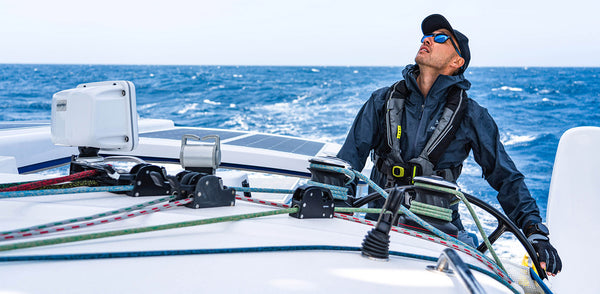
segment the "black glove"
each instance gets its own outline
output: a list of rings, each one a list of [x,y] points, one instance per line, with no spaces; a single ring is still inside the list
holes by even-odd
[[[541,234],[536,234],[534,233],[528,237],[529,242],[531,243],[538,255],[541,267],[545,269],[548,274],[553,276],[562,270],[562,263],[557,251],[550,243],[548,237]]]

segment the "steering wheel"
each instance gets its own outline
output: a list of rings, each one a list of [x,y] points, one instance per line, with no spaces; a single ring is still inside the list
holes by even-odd
[[[547,278],[546,271],[541,268],[538,258],[537,253],[526,237],[516,225],[502,213],[487,203],[473,196],[463,192],[464,195],[469,202],[479,207],[495,217],[498,222],[498,226],[496,228],[488,237],[491,244],[492,244],[502,235],[506,232],[510,232],[514,234],[532,260],[539,276],[543,279]],[[483,253],[485,253],[488,249],[484,242],[482,242],[477,246],[477,250]]]
[[[541,268],[536,251],[522,232],[512,221],[501,212],[482,200],[471,195],[463,192],[463,194],[469,202],[479,207],[496,218],[498,225],[496,229],[487,237],[492,245],[500,236],[507,232],[513,233],[524,248],[532,260],[539,276],[543,279],[547,278],[546,271]],[[353,204],[353,207],[360,207],[369,202],[382,197],[379,193],[375,192],[361,198],[356,199]],[[484,254],[488,249],[484,242],[482,242],[477,246],[477,250]],[[391,188],[385,190],[389,192]]]

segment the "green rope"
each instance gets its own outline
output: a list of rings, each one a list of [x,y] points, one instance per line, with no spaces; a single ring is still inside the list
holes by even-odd
[[[427,210],[418,208],[419,207],[412,207],[408,210],[416,214],[422,215],[443,220],[450,222],[452,219],[452,217]]]
[[[164,230],[178,228],[217,223],[231,221],[235,221],[252,218],[282,214],[286,214],[298,212],[298,207],[284,209],[267,211],[263,212],[245,214],[229,216],[182,222],[160,225],[137,228],[112,231],[65,237],[17,243],[0,246],[0,252],[5,251],[43,246],[67,243],[74,242],[118,236],[132,234]]]
[[[381,213],[382,209],[376,208],[363,208],[343,207],[337,207],[333,210],[336,212],[347,213],[355,213],[353,212],[362,213],[377,213],[377,214]]]
[[[125,185],[121,186],[111,186],[89,187],[79,187],[64,189],[58,189],[36,190],[13,191],[5,192],[0,192],[0,199],[5,198],[31,197],[34,196],[49,196],[47,195],[55,196],[61,194],[77,194],[81,193],[102,192],[108,192],[129,191],[133,190],[134,186],[132,185]]]
[[[22,182],[12,183],[8,183],[0,184],[0,189],[2,189],[11,187],[20,185],[33,182],[34,181],[29,181],[27,182]]]
[[[464,195],[459,191],[454,189],[446,188],[441,187],[423,183],[415,183],[415,186],[418,186],[455,195],[466,205],[470,213],[473,218],[480,233],[484,240],[484,242],[496,262],[501,269],[506,272],[506,270],[492,247],[492,246],[475,212],[470,204]]]
[[[64,189],[78,187],[84,187],[82,186],[91,187],[100,186],[99,182],[95,180],[77,180],[69,183],[53,185],[45,186],[39,188],[34,190],[58,189]]]
[[[448,214],[452,215],[452,210],[447,208],[440,207],[438,206],[412,200],[410,204],[412,208],[413,207],[418,207],[424,209],[433,211],[437,211],[441,213]]]
[[[452,210],[445,208],[432,205],[416,201],[412,201],[411,206],[409,210],[414,213],[423,215],[439,219],[444,220],[449,222],[452,221]]]

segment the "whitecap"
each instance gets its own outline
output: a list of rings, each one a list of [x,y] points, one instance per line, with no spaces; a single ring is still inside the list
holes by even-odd
[[[152,103],[148,104],[138,105],[138,110],[143,110],[151,108],[159,104],[157,103]]]
[[[268,105],[265,105],[259,108],[272,112],[283,113],[290,111],[288,110],[291,110],[290,104],[286,102],[281,102],[279,103],[272,104]]]
[[[293,99],[292,103],[298,103],[306,99],[307,97],[308,99],[308,95],[301,95],[303,96],[298,96],[294,101]]]
[[[537,138],[533,135],[517,135],[507,134],[507,138],[504,138],[502,141],[503,144],[508,146],[509,145],[513,145],[523,143],[530,142],[536,139]]]
[[[551,100],[547,98],[543,98],[542,101],[544,102],[548,102]]]
[[[320,72],[320,70],[313,68],[310,70],[313,72]]]
[[[587,84],[583,81],[573,81],[573,84],[576,85],[584,85]]]
[[[234,79],[235,78],[240,78],[244,76],[240,74],[239,74],[233,74]]]
[[[196,76],[192,76],[191,79],[195,80],[197,77]]]
[[[207,104],[214,105],[220,105],[221,103],[222,102],[218,102],[212,101],[208,99],[204,99],[203,102]]]
[[[197,109],[198,103],[193,103],[191,104],[186,104],[183,109],[180,110],[176,113],[180,114],[184,114],[191,110]]]
[[[503,86],[499,88],[493,88],[492,91],[500,91],[498,90],[506,91],[510,91],[519,92],[524,90],[521,88],[515,87]]]
[[[231,125],[235,127],[237,129],[245,130],[249,130],[249,126],[247,122],[245,121],[244,117],[240,116],[241,115],[236,115],[229,121],[224,124],[227,125]]]
[[[236,106],[236,104],[232,103],[228,106],[231,108],[235,108]]]
[[[360,72],[358,70],[354,70],[354,71],[352,72],[356,74]]]
[[[548,94],[554,92],[553,90],[544,89],[537,92],[540,94]]]
[[[151,77],[154,77],[154,74],[152,73],[151,72],[149,76]]]

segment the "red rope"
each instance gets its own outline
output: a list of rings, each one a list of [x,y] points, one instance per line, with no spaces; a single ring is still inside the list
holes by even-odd
[[[0,237],[0,241],[10,240],[39,235],[45,235],[50,233],[67,231],[70,230],[84,228],[96,225],[114,222],[129,219],[137,216],[150,214],[190,203],[194,199],[188,198],[164,204],[138,211],[134,211],[127,214],[122,214],[122,215],[93,221],[83,222],[76,224],[64,226],[58,226],[21,232],[14,232]]]
[[[67,176],[50,179],[37,181],[16,186],[8,187],[9,188],[0,189],[0,192],[18,191],[31,190],[46,186],[84,178],[90,177],[96,175],[98,172],[98,170],[89,170],[77,173]]]

